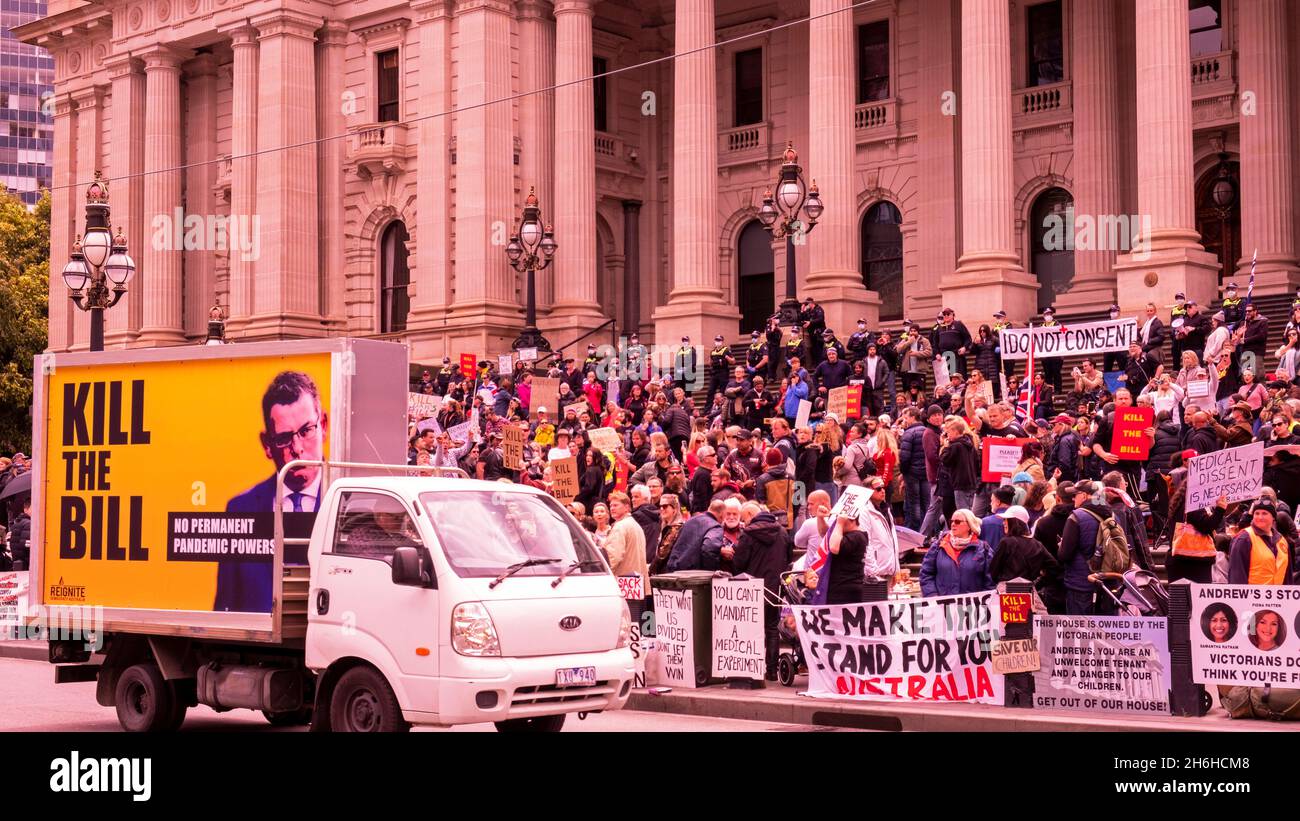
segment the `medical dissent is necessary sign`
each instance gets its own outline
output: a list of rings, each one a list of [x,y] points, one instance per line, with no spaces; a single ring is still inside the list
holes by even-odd
[[[1040,668],[1035,674],[1034,706],[1053,709],[1156,715],[1169,715],[1170,660],[1167,618],[1063,616],[1037,616],[1035,625],[1039,634]]]
[[[1191,589],[1192,601],[1190,632],[1194,683],[1300,689],[1300,588],[1293,586],[1254,585],[1193,585]]]
[[[1003,703],[1004,678],[993,671],[992,650],[1002,627],[999,598],[996,590],[973,594],[862,604],[792,607],[809,667],[808,697],[894,701],[898,700]]]
[[[1260,494],[1265,455],[1263,442],[1256,442],[1247,445],[1214,452],[1192,458],[1187,461],[1188,473],[1185,512],[1213,506],[1220,496],[1226,496],[1229,503],[1257,498]]]
[[[1136,319],[1128,318],[1067,325],[1036,326],[1032,329],[1034,353],[1035,358],[1047,358],[1094,354],[1127,350],[1130,343],[1139,338]],[[1002,359],[1018,360],[1027,359],[1030,345],[1030,329],[1008,329],[998,332]]]

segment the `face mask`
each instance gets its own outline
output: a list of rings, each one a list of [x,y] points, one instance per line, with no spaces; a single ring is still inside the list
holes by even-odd
[[[857,327],[859,331],[864,331],[866,327],[864,323],[859,323],[858,322]]]

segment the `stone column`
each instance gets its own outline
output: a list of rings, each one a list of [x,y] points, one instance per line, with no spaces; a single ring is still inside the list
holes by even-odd
[[[233,54],[231,138],[231,221],[255,227],[250,221],[258,213],[257,198],[257,151],[259,47],[256,28],[242,23],[229,31]],[[242,336],[254,311],[253,302],[255,263],[250,254],[232,253],[229,257],[230,301],[228,308],[227,334],[231,339]],[[260,230],[267,227],[259,221],[255,226]]]
[[[141,332],[138,340],[141,345],[152,347],[183,344],[185,340],[182,311],[183,250],[176,241],[178,232],[183,238],[183,224],[176,225],[182,206],[182,178],[183,136],[180,94],[180,65],[187,55],[162,46],[144,54],[146,80],[144,215],[150,237],[136,259],[139,266],[138,289],[144,302]]]
[[[1295,243],[1296,224],[1292,193],[1295,182],[1293,156],[1295,148],[1288,72],[1291,60],[1286,0],[1253,0],[1238,5],[1240,20],[1239,49],[1241,94],[1253,94],[1253,99],[1243,100],[1240,131],[1242,258],[1238,265],[1237,277],[1243,289],[1249,275],[1252,254],[1258,249],[1256,291],[1288,293],[1300,282]]]
[[[739,331],[739,313],[735,306],[723,303],[718,256],[717,153],[717,74],[715,49],[706,48],[716,42],[714,0],[676,0],[674,30],[676,60],[673,67],[672,132],[672,288],[668,304],[655,311],[656,339],[672,342],[687,334],[695,345],[711,346],[715,333],[731,341]]]
[[[102,146],[103,92],[101,88],[92,86],[72,91],[71,97],[76,109],[76,137],[75,141],[76,163],[72,204],[75,227],[74,234],[85,234],[84,211],[85,193],[87,186],[101,168]],[[89,345],[89,312],[74,310],[71,317],[71,348],[75,350],[87,350]]]
[[[519,170],[522,191],[532,186],[544,210],[543,216],[549,219],[555,206],[553,181],[556,160],[554,151],[556,135],[555,112],[556,92],[527,93],[554,86],[556,73],[556,22],[552,15],[552,4],[547,0],[520,0],[518,11],[520,92],[527,95],[518,99],[521,147]],[[558,260],[554,265],[536,274],[536,300],[539,313],[547,310],[554,299],[554,273],[560,264]]]
[[[854,122],[856,70],[852,0],[812,0],[810,8],[809,39],[809,145],[803,170],[810,183],[815,179],[826,208],[814,231],[807,238],[811,265],[799,294],[814,296],[826,313],[827,328],[849,329],[859,317],[865,318],[872,329],[878,326],[880,299],[865,288],[857,259],[857,193],[854,181],[856,146]]]
[[[1134,313],[1150,300],[1159,305],[1172,304],[1174,292],[1184,292],[1188,297],[1206,305],[1218,297],[1219,263],[1201,247],[1195,221],[1192,116],[1187,3],[1182,0],[1136,0],[1135,4],[1137,173],[1140,224],[1139,241],[1132,251],[1116,261],[1118,298],[1124,313]]]
[[[944,302],[955,309],[959,317],[988,317],[1001,307],[1013,320],[1022,322],[1037,310],[1037,281],[1021,267],[1015,245],[1014,183],[1012,137],[1009,6],[1006,0],[964,0],[961,6],[961,87],[957,95],[961,112],[962,252],[957,271],[940,285]]]
[[[556,120],[555,191],[553,207],[542,201],[543,214],[553,214],[556,239],[560,247],[553,263],[554,300],[550,315],[541,327],[551,332],[552,345],[576,337],[605,321],[597,301],[597,272],[594,99],[594,83],[574,81],[590,77],[593,70],[592,39],[593,0],[558,0],[555,6],[556,28],[556,110],[562,114]]]
[[[259,42],[257,142],[259,154],[257,161],[255,228],[258,244],[254,259],[253,317],[243,333],[248,337],[324,336],[321,318],[318,233],[319,193],[316,137],[315,35],[322,23],[321,18],[292,11],[278,11],[253,19]]]
[[[417,248],[412,275],[414,287],[408,324],[412,339],[412,358],[417,361],[431,361],[449,354],[440,340],[427,340],[420,331],[443,325],[450,296],[451,271],[450,226],[451,201],[449,147],[452,125],[452,116],[431,116],[449,111],[452,107],[450,79],[451,51],[451,7],[448,0],[434,0],[413,5],[420,37],[419,116],[425,118],[418,124],[417,217],[414,234]]]
[[[512,105],[506,103],[479,105],[511,96],[511,4],[500,0],[457,0],[457,107],[462,111],[456,115],[454,304],[449,321],[452,333],[449,345],[454,349],[490,354],[507,349],[521,326],[521,301],[516,287],[517,273],[509,267],[502,243],[493,242],[507,232],[523,202],[514,202],[514,185]],[[562,250],[566,239],[559,237]]]
[[[217,169],[217,61],[212,54],[201,54],[186,64],[187,94],[185,152],[185,194],[186,214],[202,218],[205,229],[216,216],[213,190]],[[204,230],[204,243],[198,248],[185,250],[184,255],[184,282],[183,293],[184,329],[189,339],[206,338],[208,313],[215,301],[216,249],[207,244],[208,231]],[[236,254],[239,235],[232,221],[227,223],[226,254]]]
[[[956,267],[959,249],[957,134],[959,105],[953,93],[958,89],[956,73],[960,51],[953,0],[920,0],[919,17],[924,23],[926,35],[919,38],[920,61],[928,69],[919,73],[921,103],[917,115],[920,132],[930,136],[917,142],[917,172],[919,176],[916,244],[917,268],[915,279],[905,279],[905,317],[921,322],[935,315],[941,306],[940,281]],[[909,236],[904,235],[904,254],[909,254]]]
[[[75,234],[75,206],[83,201],[81,193],[74,188],[76,168],[74,150],[73,107],[70,94],[57,94],[54,99],[53,134],[53,155],[49,281],[48,329],[50,350],[58,352],[68,350],[72,343],[72,313],[78,310],[71,301],[69,293],[61,278],[61,273],[69,259]],[[132,285],[139,287],[137,279]]]
[[[342,139],[329,139],[319,145],[318,163],[320,216],[319,221],[320,284],[323,316],[326,327],[346,328],[347,319],[344,298],[346,283],[344,265],[345,205],[343,168],[346,141]],[[327,21],[318,34],[317,57],[317,81],[319,92],[317,107],[318,123],[321,137],[335,137],[347,132],[343,106],[348,25],[337,21]]]
[[[113,149],[108,159],[108,174],[113,180],[110,185],[112,216],[115,231],[120,225],[127,240],[129,252],[139,265],[147,237],[152,237],[152,231],[147,231],[144,215],[144,179],[141,175],[144,169],[146,84],[142,60],[123,53],[106,59],[112,84],[111,99],[113,112],[111,142]],[[110,347],[128,346],[138,337],[141,325],[143,302],[139,295],[140,280],[133,280],[118,305],[106,313],[105,346]]]
[[[1127,224],[1114,221],[1123,211],[1119,184],[1118,105],[1116,12],[1113,0],[1091,0],[1073,3],[1073,72],[1074,156],[1073,160],[1075,225],[1072,231],[1089,219],[1094,227],[1088,247],[1075,247],[1073,287],[1056,301],[1057,310],[1093,310],[1116,300],[1113,264],[1120,247],[1127,249],[1133,238],[1128,232],[1106,230],[1106,226]]]
[[[622,204],[623,208],[623,240],[625,267],[624,272],[624,280],[626,284],[626,324],[627,333],[640,333],[641,310],[640,239],[640,210],[643,202],[636,200],[624,200]]]

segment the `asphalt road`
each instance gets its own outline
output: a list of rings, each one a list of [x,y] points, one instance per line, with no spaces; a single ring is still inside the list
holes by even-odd
[[[101,707],[94,700],[94,683],[53,684],[53,668],[46,662],[4,658],[0,662],[0,731],[36,732],[57,731],[94,732],[118,732],[120,728],[113,709]],[[624,711],[591,715],[581,722],[572,714],[564,726],[564,732],[845,732],[850,730],[680,715]],[[204,705],[189,710],[181,732],[301,732],[306,728],[279,729],[271,727],[260,714],[245,710],[235,710],[219,714]],[[428,732],[495,732],[492,724],[475,724],[444,730],[429,728]]]

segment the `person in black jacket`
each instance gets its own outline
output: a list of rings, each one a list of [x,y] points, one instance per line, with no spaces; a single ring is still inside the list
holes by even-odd
[[[764,603],[764,617],[766,660],[765,678],[769,681],[776,681],[779,646],[777,631],[780,607],[770,602],[777,600],[781,574],[792,560],[793,545],[789,535],[772,514],[756,502],[747,502],[741,510],[742,529],[732,562],[734,573],[763,579],[769,600]]]
[[[1000,359],[1000,350],[997,337],[988,324],[981,324],[977,331],[978,339],[972,342],[968,351],[974,355],[974,366],[986,380],[992,383],[995,401],[999,401],[1003,399],[1001,388],[1001,380],[998,376]]]
[[[31,505],[31,495],[24,495],[22,503],[22,510],[20,514],[11,517],[10,526],[5,535],[5,543],[0,548],[7,548],[7,561],[5,551],[0,549],[0,570],[4,563],[16,569],[30,569]]]
[[[947,468],[954,494],[955,505],[960,509],[970,509],[981,484],[981,459],[980,452],[974,441],[964,420],[955,417],[944,424],[945,437],[940,451],[940,461]]]
[[[966,364],[966,356],[972,342],[971,334],[963,323],[955,319],[955,312],[950,308],[943,308],[941,321],[932,333],[933,354],[938,357],[950,352],[955,356],[957,365],[956,371],[965,377],[967,373]]]
[[[605,457],[596,448],[588,448],[580,459],[580,463],[583,467],[579,480],[579,493],[574,501],[582,503],[586,511],[591,511],[596,503],[603,500],[603,490],[605,482]]]
[[[1058,556],[1061,537],[1066,523],[1073,510],[1074,484],[1069,482],[1062,482],[1057,488],[1057,503],[1035,522],[1032,532],[1033,538],[1040,542],[1054,557]]]
[[[1040,542],[1029,535],[1028,512],[1022,506],[1013,506],[998,514],[1004,521],[1005,534],[999,542],[990,565],[990,575],[995,583],[1021,578],[1034,583],[1050,613],[1063,613],[1065,601],[1062,571],[1061,565],[1050,551]]]
[[[1044,470],[1047,476],[1053,476],[1058,469],[1061,473],[1057,481],[1074,482],[1079,478],[1078,473],[1079,451],[1082,443],[1073,428],[1076,420],[1062,413],[1052,420],[1052,424],[1054,440],[1045,460]]]
[[[1244,335],[1238,353],[1249,351],[1255,355],[1256,363],[1253,369],[1256,373],[1262,371],[1267,348],[1269,321],[1267,317],[1260,315],[1256,306],[1252,304],[1246,304],[1244,312]]]

